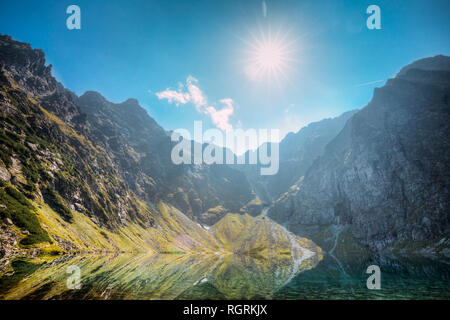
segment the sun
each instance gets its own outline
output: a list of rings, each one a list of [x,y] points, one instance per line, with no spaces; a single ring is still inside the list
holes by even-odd
[[[257,81],[266,81],[270,83],[275,82],[280,84],[283,79],[287,78],[288,71],[292,69],[295,61],[294,56],[294,45],[295,41],[288,40],[288,34],[279,32],[273,35],[270,29],[265,33],[261,31],[258,37],[251,35],[251,41],[245,41],[248,47],[247,50],[247,57],[244,70],[250,80]]]
[[[274,43],[265,43],[257,50],[255,58],[256,62],[261,68],[268,69],[275,69],[280,67],[283,62],[283,53],[281,47]]]

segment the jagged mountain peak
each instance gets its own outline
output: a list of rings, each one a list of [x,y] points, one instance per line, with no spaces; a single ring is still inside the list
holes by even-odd
[[[87,119],[92,128],[96,128],[97,135],[102,135],[107,132],[110,137],[114,132],[123,134],[129,139],[128,143],[135,144],[145,144],[149,146],[154,146],[167,137],[163,128],[150,116],[146,110],[139,105],[138,100],[130,98],[123,102],[119,103],[114,103],[109,101],[99,93],[95,91],[87,91],[77,99],[77,103],[82,113],[87,114]]]
[[[107,101],[105,97],[103,95],[96,91],[88,90],[90,91],[87,91],[80,96],[79,99],[85,99],[94,102],[106,103]]]
[[[39,49],[32,49],[29,44],[13,40],[10,36],[0,35],[0,69],[7,69],[10,79],[2,79],[2,82],[12,82],[13,85],[17,85],[25,89],[30,93],[37,97],[46,96],[60,89],[60,84],[52,77],[51,73],[52,65],[46,66],[45,53]]]
[[[437,56],[424,58],[415,61],[408,65],[402,68],[397,75],[397,77],[405,75],[409,70],[414,69],[428,70],[430,71],[434,70],[435,71],[450,71],[450,57],[443,55],[435,55]]]
[[[121,105],[128,106],[140,106],[138,100],[134,98],[128,98],[128,99],[121,103]]]
[[[1,60],[4,64],[3,66],[9,69],[22,69],[27,68],[27,70],[37,75],[41,75],[46,69],[51,70],[51,65],[45,67],[45,55],[43,51],[39,49],[35,49],[31,48],[30,44],[13,40],[9,35],[0,35],[0,56]]]
[[[137,99],[133,98],[129,98],[122,102],[118,103],[114,103],[109,101],[100,93],[96,91],[87,91],[78,98],[78,103],[84,107],[85,111],[91,111],[93,112],[106,109],[112,109],[120,111],[121,108],[122,111],[131,112],[132,115],[138,113],[140,117],[144,116],[144,121],[153,121],[144,108],[141,107]]]

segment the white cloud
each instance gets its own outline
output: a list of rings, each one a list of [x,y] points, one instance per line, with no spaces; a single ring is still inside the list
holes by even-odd
[[[196,84],[198,80],[191,76],[189,76],[186,81],[186,86],[189,93],[190,99],[195,106],[197,110],[197,111],[201,112],[201,110],[207,106],[207,101],[202,92]]]
[[[233,100],[229,98],[225,99],[220,100],[221,104],[225,104],[225,107],[219,110],[217,110],[213,107],[211,106],[207,107],[205,111],[210,115],[213,122],[218,128],[224,131],[231,130],[232,126],[229,122],[229,117],[234,113]]]
[[[181,84],[178,90],[167,89],[164,91],[156,93],[156,95],[160,100],[167,99],[169,103],[175,103],[176,105],[183,104],[192,103],[198,112],[209,115],[213,123],[220,129],[226,131],[232,129],[232,125],[229,122],[229,118],[234,112],[233,100],[230,98],[226,98],[219,101],[224,107],[218,110],[213,106],[208,104],[207,99],[201,90],[198,86],[198,80],[190,75],[186,80],[186,85]]]
[[[181,104],[185,104],[189,102],[190,98],[189,94],[182,93],[174,90],[171,90],[167,89],[167,90],[157,93],[156,92],[156,96],[161,100],[162,99],[167,99],[169,103],[175,102],[178,106],[181,102]]]

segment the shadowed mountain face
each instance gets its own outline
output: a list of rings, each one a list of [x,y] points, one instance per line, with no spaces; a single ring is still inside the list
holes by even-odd
[[[376,89],[372,100],[367,106],[350,118],[343,129],[326,147],[322,156],[311,165],[303,180],[294,185],[288,193],[277,200],[269,212],[273,219],[288,226],[290,230],[305,236],[311,236],[322,244],[324,230],[331,226],[346,225],[351,235],[361,243],[377,250],[385,248],[417,251],[422,248],[422,253],[440,253],[448,256],[448,237],[450,222],[450,139],[450,57],[438,56],[418,61],[406,67],[393,79],[388,80],[384,87]]]

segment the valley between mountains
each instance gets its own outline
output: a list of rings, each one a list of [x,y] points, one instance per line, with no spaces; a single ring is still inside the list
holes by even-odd
[[[78,97],[66,89],[51,76],[51,66],[45,66],[44,53],[3,35],[0,39],[1,83],[1,180],[0,195],[2,272],[9,270],[11,258],[23,256],[44,261],[65,253],[186,253],[223,254],[238,253],[264,257],[283,256],[301,259],[302,251],[297,250],[298,245],[321,251],[312,241],[291,234],[269,219],[247,215],[247,208],[262,211],[262,204],[249,185],[244,173],[227,166],[177,166],[171,163],[170,152],[173,145],[169,132],[164,131],[132,98],[120,104],[110,103],[97,92],[88,92]]]
[[[22,257],[41,263],[65,254],[148,253],[196,254],[226,256],[231,254],[261,258],[293,261],[294,267],[282,281],[287,283],[313,256],[315,265],[327,251],[342,262],[360,259],[372,252],[400,255],[422,255],[450,258],[449,219],[450,199],[450,57],[440,56],[419,60],[404,68],[384,86],[375,90],[373,98],[366,107],[345,113],[339,117],[315,122],[280,141],[280,171],[274,176],[259,176],[258,165],[174,165],[169,157],[173,146],[170,136],[133,98],[118,104],[110,102],[97,92],[87,92],[79,97],[58,83],[51,74],[51,65],[46,65],[44,52],[0,34],[0,273],[10,272],[13,258]]]

